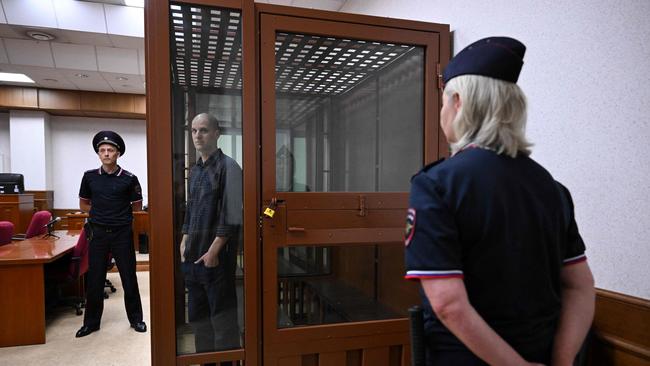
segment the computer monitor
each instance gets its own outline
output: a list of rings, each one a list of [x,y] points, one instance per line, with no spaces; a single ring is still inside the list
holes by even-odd
[[[11,194],[24,193],[24,178],[22,174],[12,173],[0,173],[0,194]]]

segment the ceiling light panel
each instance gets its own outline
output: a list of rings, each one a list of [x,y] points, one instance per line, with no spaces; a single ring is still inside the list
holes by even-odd
[[[276,34],[275,53],[276,92],[280,93],[296,93],[316,95],[339,95],[346,92],[389,65],[414,48],[410,45],[384,43],[378,42],[335,38],[312,35],[279,32]],[[233,89],[241,89],[242,84],[241,63],[241,14],[238,10],[215,8],[184,4],[170,4],[172,67],[173,84],[188,87],[203,87]],[[310,107],[316,102],[310,101],[305,103]]]
[[[276,91],[281,92],[327,95],[338,95],[346,92],[412,50],[414,46],[357,40],[343,39],[310,35],[287,33],[277,33],[275,45],[276,71]]]
[[[137,7],[143,8],[144,6],[144,0],[124,0],[124,2],[126,6]]]
[[[241,12],[237,10],[218,8],[200,7],[182,4],[172,4],[170,8],[171,20],[172,75],[174,84],[182,86],[219,88],[228,89],[241,89],[242,85],[241,66]]]
[[[20,73],[14,73],[0,72],[0,81],[3,82],[24,83],[32,83],[33,85],[34,81],[31,78],[24,74]]]

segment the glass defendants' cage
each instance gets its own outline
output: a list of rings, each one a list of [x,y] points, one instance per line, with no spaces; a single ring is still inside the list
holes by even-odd
[[[448,26],[226,0],[154,2],[147,5],[147,64],[148,130],[151,189],[152,240],[158,250],[151,253],[153,363],[186,365],[215,362],[254,365],[409,365],[407,307],[419,301],[415,285],[403,281],[403,231],[410,177],[425,164],[443,155],[447,147],[438,141],[439,65],[449,57]],[[212,227],[237,227],[237,236],[230,232],[226,252],[215,267],[181,263],[183,234],[195,235],[194,243],[207,242],[218,234]],[[203,113],[218,120],[219,132],[214,148],[197,136],[202,125],[209,136],[211,124],[195,118]],[[198,278],[204,285],[203,297],[198,296],[194,282]],[[187,217],[194,217],[195,231],[188,230]],[[186,243],[186,256],[194,244]],[[262,215],[268,207],[274,214]]]

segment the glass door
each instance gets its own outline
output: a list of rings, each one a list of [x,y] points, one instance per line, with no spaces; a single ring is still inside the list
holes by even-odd
[[[173,220],[175,331],[176,354],[182,364],[223,362],[223,365],[241,365],[245,357],[245,296],[244,276],[245,272],[243,209],[243,172],[246,168],[243,157],[242,80],[242,9],[220,6],[217,1],[212,5],[202,5],[174,2],[169,3],[170,42],[172,137]]]
[[[405,365],[408,359],[408,325],[405,319],[408,307],[419,302],[416,286],[403,280],[403,236],[410,177],[438,155],[436,66],[439,61],[439,33],[289,16],[262,14],[260,32],[262,123],[262,197],[264,205],[276,212],[263,219],[263,306],[264,362],[271,365],[357,365],[393,365]]]

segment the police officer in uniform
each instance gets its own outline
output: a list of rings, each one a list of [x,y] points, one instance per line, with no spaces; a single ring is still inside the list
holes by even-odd
[[[76,332],[76,337],[83,337],[99,329],[103,310],[103,293],[106,276],[108,254],[112,253],[117,265],[124,290],[125,306],[130,325],[138,332],[146,332],[146,325],[143,321],[143,314],[136,274],[136,263],[132,237],[133,211],[139,211],[142,207],[142,194],[140,185],[136,176],[117,165],[117,158],[125,154],[125,143],[117,133],[110,131],[101,131],[94,136],[92,144],[102,164],[99,168],[89,170],[84,173],[79,193],[81,211],[89,212],[88,226],[86,225],[87,234],[91,239],[89,243],[89,267],[86,277],[87,284],[86,307],[83,326]]]
[[[592,274],[586,261],[584,244],[577,227],[570,192],[530,157],[530,143],[525,139],[526,98],[516,83],[523,64],[525,46],[515,39],[504,37],[489,37],[471,44],[452,59],[443,74],[444,86],[440,123],[452,151],[451,158],[427,166],[412,178],[406,233],[406,279],[420,280],[423,296],[428,365],[526,365],[537,364],[572,365],[593,319],[595,294]]]

